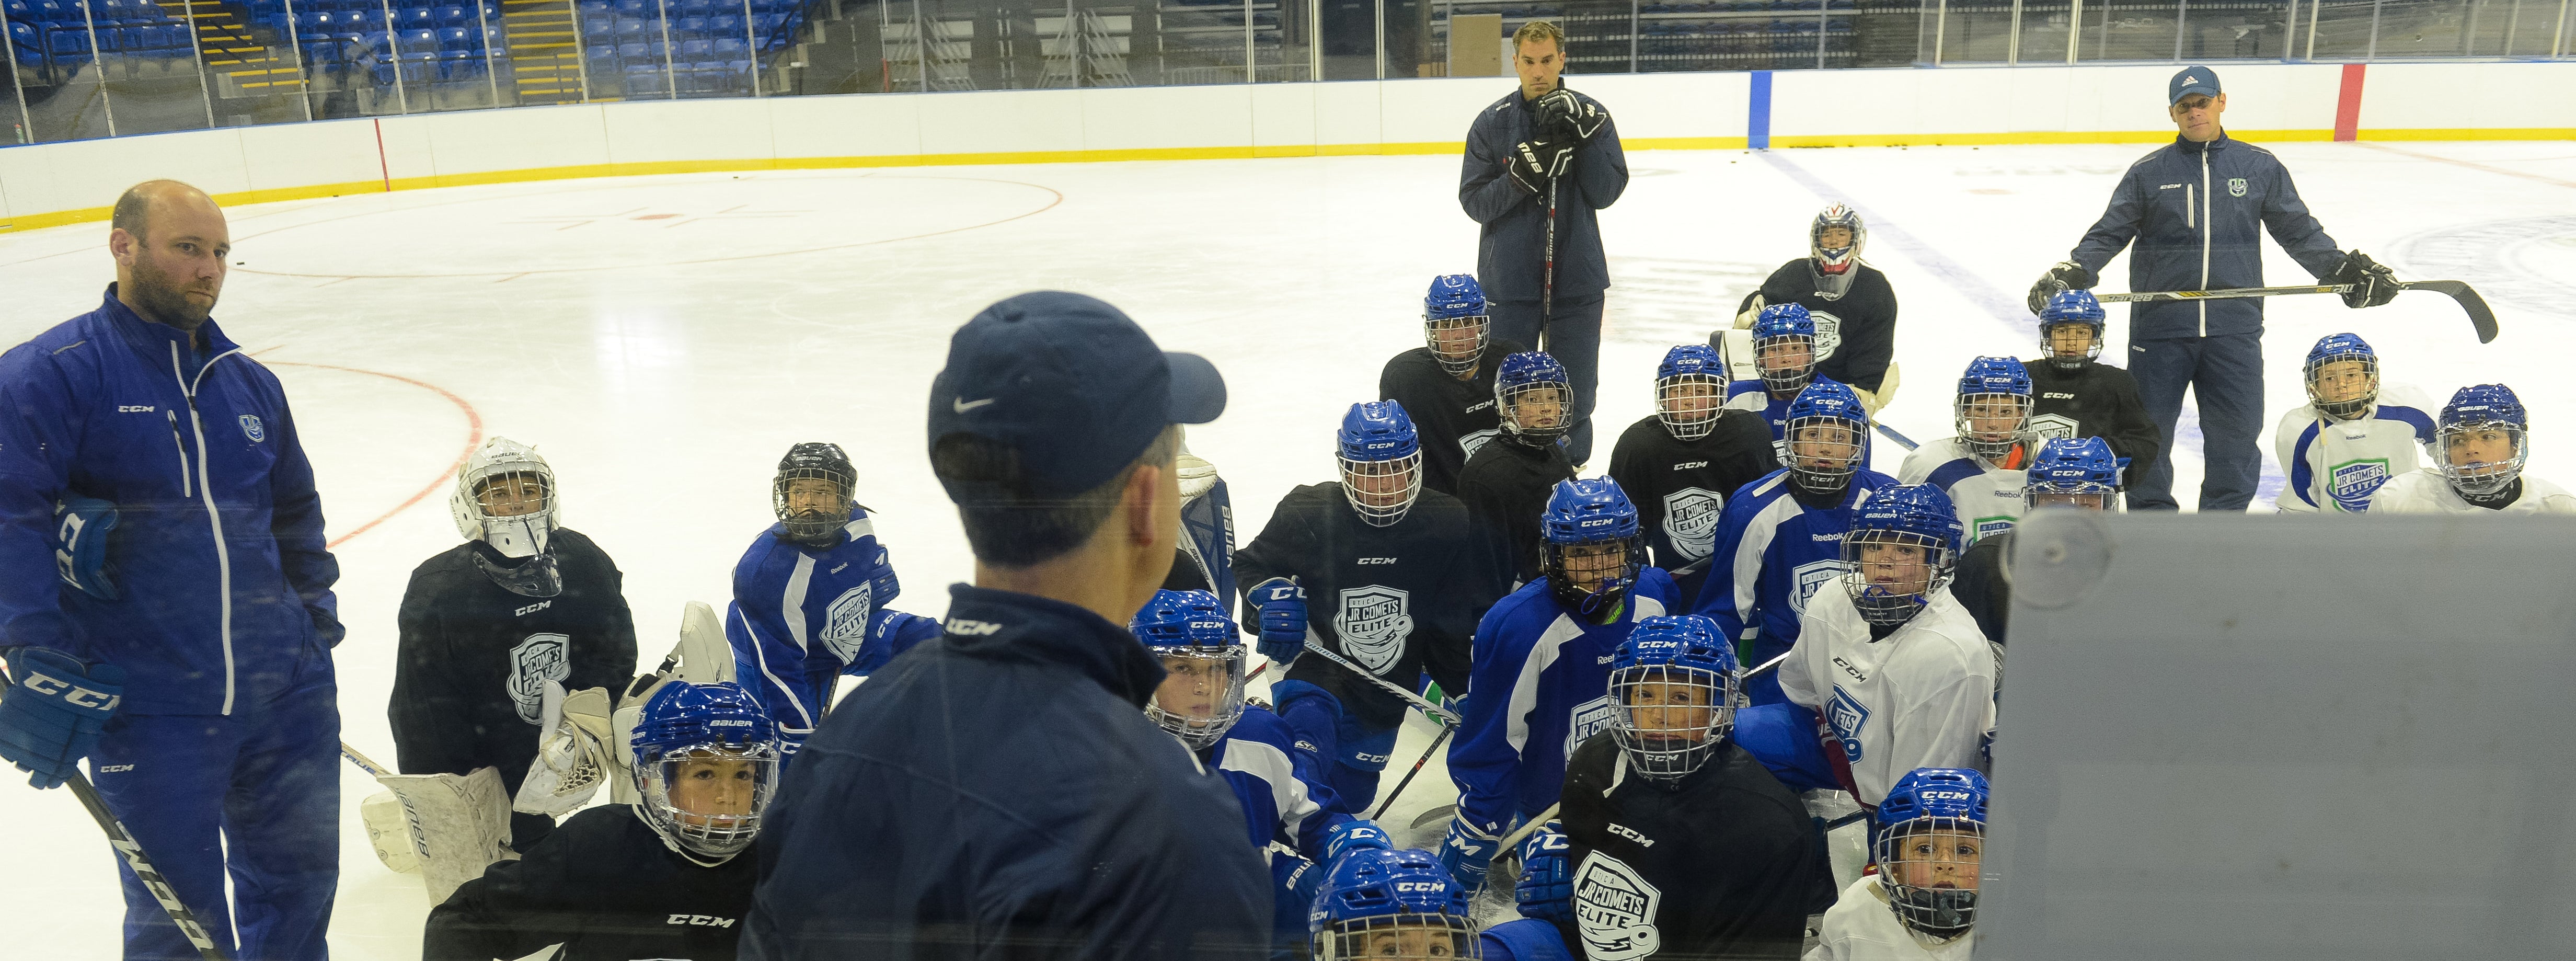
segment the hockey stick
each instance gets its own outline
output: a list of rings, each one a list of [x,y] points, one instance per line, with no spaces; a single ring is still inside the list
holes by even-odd
[[[346,742],[342,741],[339,746],[342,756],[371,776],[381,778],[395,773],[371,760]]]
[[[1457,729],[1455,724],[1445,726],[1405,776],[1370,816],[1370,820],[1374,821],[1383,816],[1433,755],[1437,753],[1441,745]]]
[[[1395,685],[1374,673],[1366,670],[1322,647],[1310,635],[1305,644],[1305,649],[1353,672],[1377,686],[1394,694],[1444,724],[1454,726],[1463,722],[1461,717],[1400,686]]]
[[[2100,302],[2124,302],[2261,297],[2304,294],[2347,293],[2357,288],[2356,284],[2335,284],[2189,291],[2137,292],[2097,296]],[[2465,282],[2452,280],[2402,282],[2397,285],[2401,290],[2428,290],[2451,296],[2467,314],[2481,343],[2493,342],[2499,331],[2495,315],[2480,295]]]
[[[1873,427],[1886,437],[1895,442],[1909,451],[1919,449],[1919,444],[1897,431],[1883,424],[1874,424]]]
[[[1548,183],[1548,211],[1543,272],[1543,295],[1541,324],[1537,339],[1537,352],[1546,353],[1548,346],[1548,333],[1552,321],[1553,289],[1558,215],[1558,177],[1552,174]]]

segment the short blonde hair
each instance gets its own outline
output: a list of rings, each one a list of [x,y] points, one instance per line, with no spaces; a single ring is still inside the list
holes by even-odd
[[[1565,49],[1565,35],[1561,28],[1551,22],[1543,20],[1533,20],[1526,23],[1516,30],[1512,37],[1515,54],[1524,43],[1540,40],[1553,41],[1561,55]]]

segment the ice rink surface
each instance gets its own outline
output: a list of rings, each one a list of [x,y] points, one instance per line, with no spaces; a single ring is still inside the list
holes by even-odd
[[[1228,378],[1230,409],[1188,439],[1231,480],[1241,543],[1252,539],[1288,488],[1333,477],[1330,434],[1347,404],[1373,397],[1382,362],[1419,342],[1419,298],[1432,275],[1475,270],[1476,228],[1456,207],[1457,158],[1417,156],[1003,166],[641,177],[430,190],[232,208],[235,265],[216,319],[285,382],[321,483],[349,635],[337,652],[347,740],[386,760],[396,609],[411,567],[458,541],[445,506],[455,464],[476,438],[503,435],[538,446],[559,473],[567,525],[589,534],[620,563],[647,661],[669,648],[684,600],[725,603],[730,566],[768,523],[770,472],[792,442],[829,439],[847,447],[908,590],[890,606],[936,617],[971,566],[961,533],[925,461],[924,403],[950,332],[992,300],[1041,287],[1089,292],[1124,308],[1168,348],[1208,354]],[[1804,252],[1806,221],[1829,201],[1850,200],[1871,219],[1866,259],[1888,272],[1903,304],[1898,343],[1905,384],[1881,419],[1919,441],[1949,436],[1951,383],[1971,356],[2036,352],[2021,292],[2097,218],[2118,176],[2147,145],[1637,152],[1627,194],[1602,217],[1612,274],[1593,465],[1599,474],[1620,428],[1651,413],[1651,371],[1670,344],[1701,341],[1770,270]],[[2485,292],[2504,333],[2482,347],[2451,300],[2420,292],[2362,314],[2325,295],[2271,301],[2266,425],[2303,400],[2298,361],[2319,335],[2353,330],[2379,348],[2386,379],[2417,384],[2438,401],[2466,383],[2502,381],[2519,389],[2536,425],[2532,472],[2576,484],[2576,393],[2565,387],[2576,322],[2576,143],[2272,144],[2334,240],[2392,264],[2402,279],[2464,279]],[[0,782],[0,822],[10,825],[0,896],[15,916],[8,957],[116,958],[121,904],[109,848],[67,791],[39,792]],[[99,222],[0,237],[0,341],[16,343],[96,305],[113,271]],[[355,809],[377,787],[351,766],[343,783],[343,873],[331,943],[340,958],[416,958],[426,899],[417,877],[390,873],[371,855]],[[1436,759],[1387,819],[1393,827],[1455,795]],[[1419,756],[1431,730],[1417,718],[1396,751],[1387,787]],[[2289,258],[2267,247],[2269,283],[2307,283]],[[2190,504],[2200,467],[2182,450],[2174,489]],[[2125,289],[2125,258],[2104,271],[2103,293]],[[2127,354],[2117,307],[2106,362]],[[1892,471],[1903,452],[1882,443],[1876,467]]]

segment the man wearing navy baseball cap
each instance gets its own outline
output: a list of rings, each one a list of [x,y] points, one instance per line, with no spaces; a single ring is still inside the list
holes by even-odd
[[[958,331],[929,397],[929,450],[934,471],[957,506],[976,561],[974,586],[954,585],[944,635],[899,656],[824,718],[793,764],[761,838],[760,877],[740,945],[746,959],[864,957],[1157,959],[1262,957],[1273,910],[1268,868],[1242,833],[1243,816],[1230,788],[1141,711],[1166,672],[1123,626],[1159,588],[1174,558],[1178,534],[1177,425],[1213,421],[1225,407],[1223,380],[1204,357],[1161,351],[1136,323],[1105,302],[1075,294],[1038,291],[993,304]]]
[[[2205,66],[2187,66],[2167,83],[2168,115],[2179,131],[2176,140],[2128,168],[2105,212],[2063,261],[2053,267],[2029,290],[2028,307],[2036,314],[2059,292],[2093,287],[2099,269],[2131,242],[2130,291],[2194,291],[2264,286],[2260,241],[2265,231],[2321,283],[2356,285],[2343,299],[2354,308],[2383,305],[2400,290],[2391,270],[2358,251],[2342,252],[2300,199],[2287,169],[2269,150],[2229,138],[2220,121],[2228,102],[2217,74]],[[2131,509],[2179,509],[2171,487],[2176,425],[2186,387],[2196,396],[2206,469],[2198,504],[2201,511],[2242,511],[2256,492],[2262,462],[2257,440],[2264,418],[2261,343],[2264,304],[2259,297],[2132,302],[2129,364],[2141,400],[2161,432],[2161,449],[2128,490]]]

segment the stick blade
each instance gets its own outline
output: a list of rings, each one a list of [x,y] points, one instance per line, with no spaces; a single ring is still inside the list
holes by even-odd
[[[2442,293],[2454,299],[2469,317],[2481,343],[2490,343],[2499,335],[2499,328],[2494,314],[2481,295],[2465,282],[2453,280],[2405,282],[2401,288],[2410,290],[2421,289]]]

